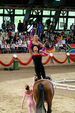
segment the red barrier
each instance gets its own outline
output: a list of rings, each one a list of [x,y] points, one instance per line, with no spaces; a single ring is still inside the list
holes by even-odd
[[[43,63],[44,65],[48,63],[50,61],[51,57],[49,55],[49,58]]]
[[[71,55],[69,56],[72,61],[75,62],[75,55]]]
[[[23,65],[28,65],[32,60],[32,56],[28,61],[24,63],[25,62],[22,62],[19,58],[15,58],[20,61],[18,62]],[[49,62],[51,57],[49,55],[49,58],[43,63],[44,65],[48,63]]]
[[[0,60],[0,64],[2,64],[4,66],[10,66],[13,62],[15,58],[11,58],[13,59],[7,64],[6,64],[1,61]]]
[[[68,58],[66,55],[66,59],[63,61],[61,61],[57,60],[53,55],[53,58],[56,62],[61,64],[66,62]]]
[[[16,58],[19,62],[20,64],[24,65],[28,65],[32,60],[32,55],[29,60],[26,62],[22,62],[18,57]],[[6,64],[1,61],[0,60],[0,64],[2,64],[4,66],[10,66],[13,62],[15,58],[13,57],[11,61],[7,64]],[[68,57],[67,55],[66,58],[64,61],[61,61],[57,60],[54,56],[52,57],[56,62],[61,64],[66,62],[68,58]],[[69,57],[74,63],[75,61],[75,55],[72,55],[72,53]],[[43,63],[44,65],[48,63],[50,61],[51,57],[50,55],[47,60],[44,62]]]
[[[27,65],[32,61],[32,57],[30,57],[30,59],[26,62],[25,63],[20,60],[19,58],[15,58],[20,61],[18,62],[23,65]]]

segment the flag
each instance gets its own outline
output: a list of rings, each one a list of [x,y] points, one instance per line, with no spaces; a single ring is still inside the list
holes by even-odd
[[[46,50],[45,51],[49,53],[50,52],[55,52],[55,47],[54,46],[51,48],[46,48]]]
[[[75,53],[75,44],[68,44],[66,45],[67,49],[66,52],[73,53]]]

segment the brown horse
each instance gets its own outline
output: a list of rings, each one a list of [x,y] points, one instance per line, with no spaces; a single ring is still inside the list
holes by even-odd
[[[36,104],[36,113],[51,113],[52,101],[54,94],[54,90],[52,82],[49,80],[44,79],[36,81],[33,87],[33,93]],[[45,101],[47,104],[47,112],[44,105],[44,104]]]

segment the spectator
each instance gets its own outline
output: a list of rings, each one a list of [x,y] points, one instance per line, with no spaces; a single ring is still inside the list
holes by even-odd
[[[19,37],[18,44],[20,48],[22,44],[22,39],[20,38]]]
[[[15,33],[12,29],[12,34],[11,35],[13,39],[15,37]]]
[[[19,52],[22,52],[22,40],[23,39],[19,38],[18,43],[18,48]]]
[[[10,53],[11,52],[10,49],[10,44],[7,44],[6,40],[4,44],[5,45],[4,49],[4,53]]]
[[[15,25],[16,24],[12,23],[12,29],[14,33],[15,31]]]
[[[5,33],[6,29],[5,21],[3,21],[2,28]]]
[[[8,32],[6,31],[4,32],[2,32],[2,36],[4,40],[7,40],[8,38]]]
[[[20,35],[19,35],[21,39],[24,39],[25,36],[22,31]]]
[[[10,29],[8,32],[8,37],[10,40],[10,42],[13,37],[12,36],[12,31]]]
[[[22,45],[23,52],[27,53],[25,52],[27,52],[27,46],[28,48],[27,43],[27,41],[25,40],[23,40]]]
[[[17,42],[19,38],[19,34],[20,33],[16,32],[14,37],[13,40],[15,44],[16,42],[16,40]]]
[[[39,38],[40,36],[40,34],[42,30],[42,23],[40,21],[37,26],[37,34]]]
[[[5,46],[4,41],[3,39],[1,46],[1,53],[4,53]]]
[[[21,24],[21,20],[19,20],[18,27],[18,32],[23,32],[24,30],[24,26],[22,22]]]
[[[0,40],[3,40],[2,33],[0,31]]]
[[[71,29],[73,33],[74,31],[74,27],[73,22],[71,26],[70,27],[70,31]]]
[[[11,45],[11,52],[14,53],[15,52],[15,48],[16,46],[14,42],[12,40]]]

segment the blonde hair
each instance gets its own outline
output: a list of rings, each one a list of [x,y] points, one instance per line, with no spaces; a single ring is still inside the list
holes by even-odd
[[[37,42],[38,42],[39,37],[38,36],[39,35],[34,35],[33,40],[35,40]],[[34,39],[36,39],[35,37],[37,37],[37,39],[37,40]]]

